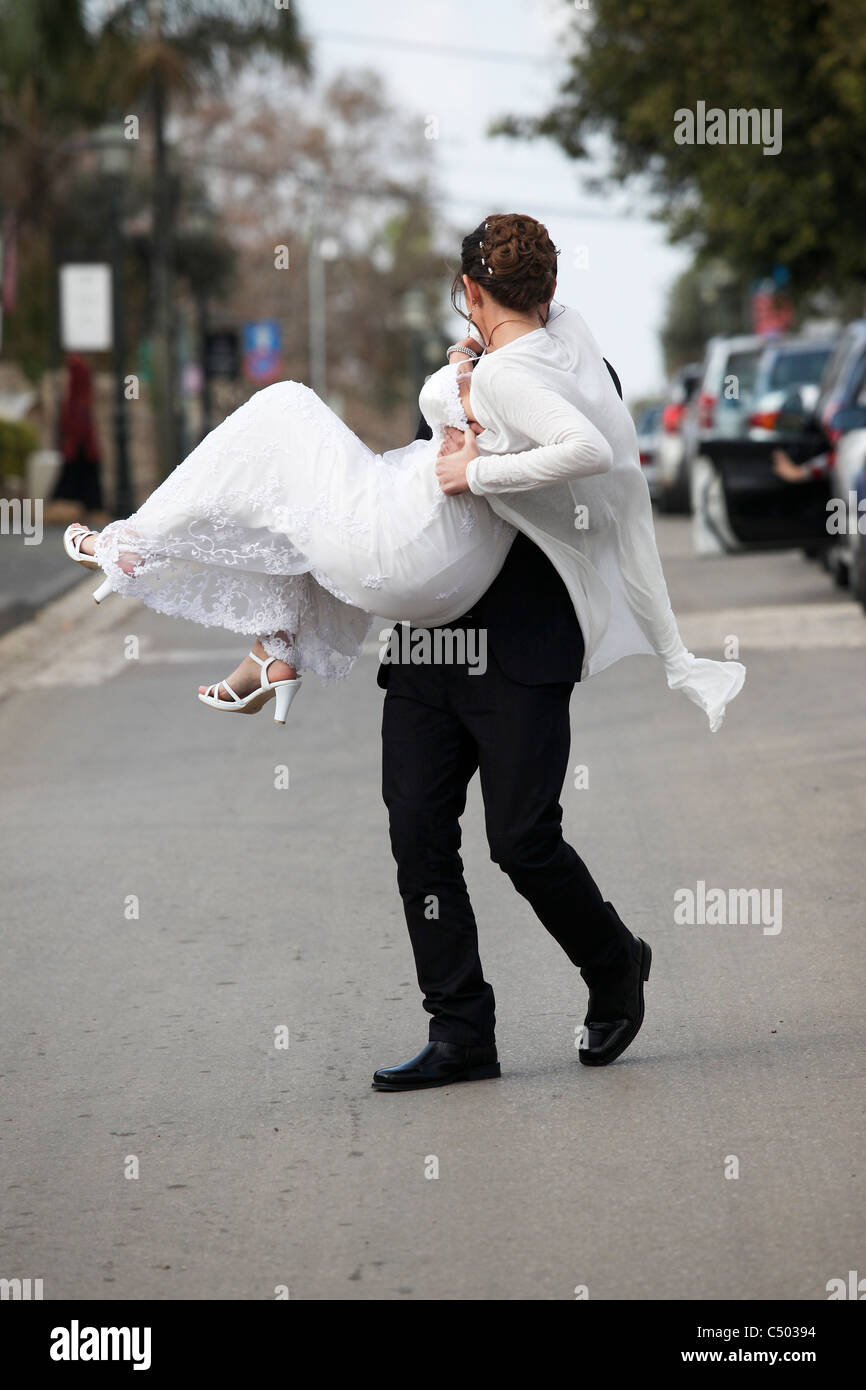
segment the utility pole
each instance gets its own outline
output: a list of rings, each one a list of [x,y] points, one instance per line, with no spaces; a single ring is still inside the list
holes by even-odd
[[[327,381],[326,300],[325,266],[320,247],[320,212],[317,204],[313,214],[309,230],[308,249],[308,315],[310,382],[311,387],[322,400],[326,400]]]
[[[161,476],[166,477],[178,463],[177,392],[175,342],[175,318],[172,291],[173,238],[172,231],[172,189],[165,129],[167,112],[165,80],[159,62],[159,50],[163,41],[162,31],[163,9],[162,0],[148,0],[150,37],[158,56],[151,75],[151,105],[154,128],[154,165],[152,251],[153,339],[153,370],[157,441]]]

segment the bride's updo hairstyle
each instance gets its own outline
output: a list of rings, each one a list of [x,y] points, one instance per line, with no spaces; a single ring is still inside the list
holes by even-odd
[[[518,313],[526,312],[550,300],[556,279],[558,253],[543,224],[529,216],[511,213],[490,215],[472,232],[463,239],[461,250],[461,266],[454,279],[451,296],[453,306],[463,317],[470,318],[460,307],[459,298],[464,292],[461,276],[467,275],[485,289],[497,303]]]

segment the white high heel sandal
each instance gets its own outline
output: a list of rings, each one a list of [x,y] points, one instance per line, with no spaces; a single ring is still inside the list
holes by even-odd
[[[85,538],[99,534],[90,530],[81,523],[73,523],[64,531],[63,542],[64,550],[68,557],[88,570],[96,571],[102,568],[93,556],[83,553],[80,548]],[[105,579],[92,596],[95,603],[99,604],[113,591],[109,580]]]
[[[101,604],[108,595],[113,592],[110,580],[106,578],[101,585],[92,594],[93,601],[97,604]]]
[[[93,556],[83,553],[80,548],[85,538],[98,535],[81,523],[74,523],[65,529],[63,537],[63,547],[68,557],[85,568],[91,570],[97,570],[101,568],[99,564]]]
[[[198,699],[209,707],[229,712],[248,714],[256,713],[274,696],[275,702],[274,721],[285,724],[290,705],[302,683],[302,677],[270,682],[267,675],[267,667],[277,658],[269,657],[262,659],[250,651],[249,656],[261,667],[260,687],[244,697],[238,696],[225,679],[209,687],[204,694],[199,693]],[[220,685],[230,694],[231,701],[218,698]]]

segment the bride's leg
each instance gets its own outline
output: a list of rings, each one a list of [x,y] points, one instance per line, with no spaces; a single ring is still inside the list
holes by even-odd
[[[270,682],[297,678],[297,668],[281,658],[279,654],[293,655],[294,645],[293,638],[284,631],[258,638],[252,650],[262,661],[271,655],[276,657],[268,668],[267,676]],[[261,667],[247,655],[226,679],[237,695],[242,698],[259,687],[261,680]],[[221,683],[217,691],[218,699],[231,701],[231,697]],[[207,693],[212,686],[199,686],[199,694]]]

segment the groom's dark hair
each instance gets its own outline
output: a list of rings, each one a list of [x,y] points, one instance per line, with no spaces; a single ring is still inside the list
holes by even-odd
[[[490,215],[462,240],[461,265],[454,278],[451,295],[452,304],[458,313],[468,318],[460,307],[459,297],[463,292],[462,276],[466,275],[487,289],[496,302],[517,312],[525,312],[551,299],[556,278],[558,252],[544,226],[532,217],[513,213]]]

